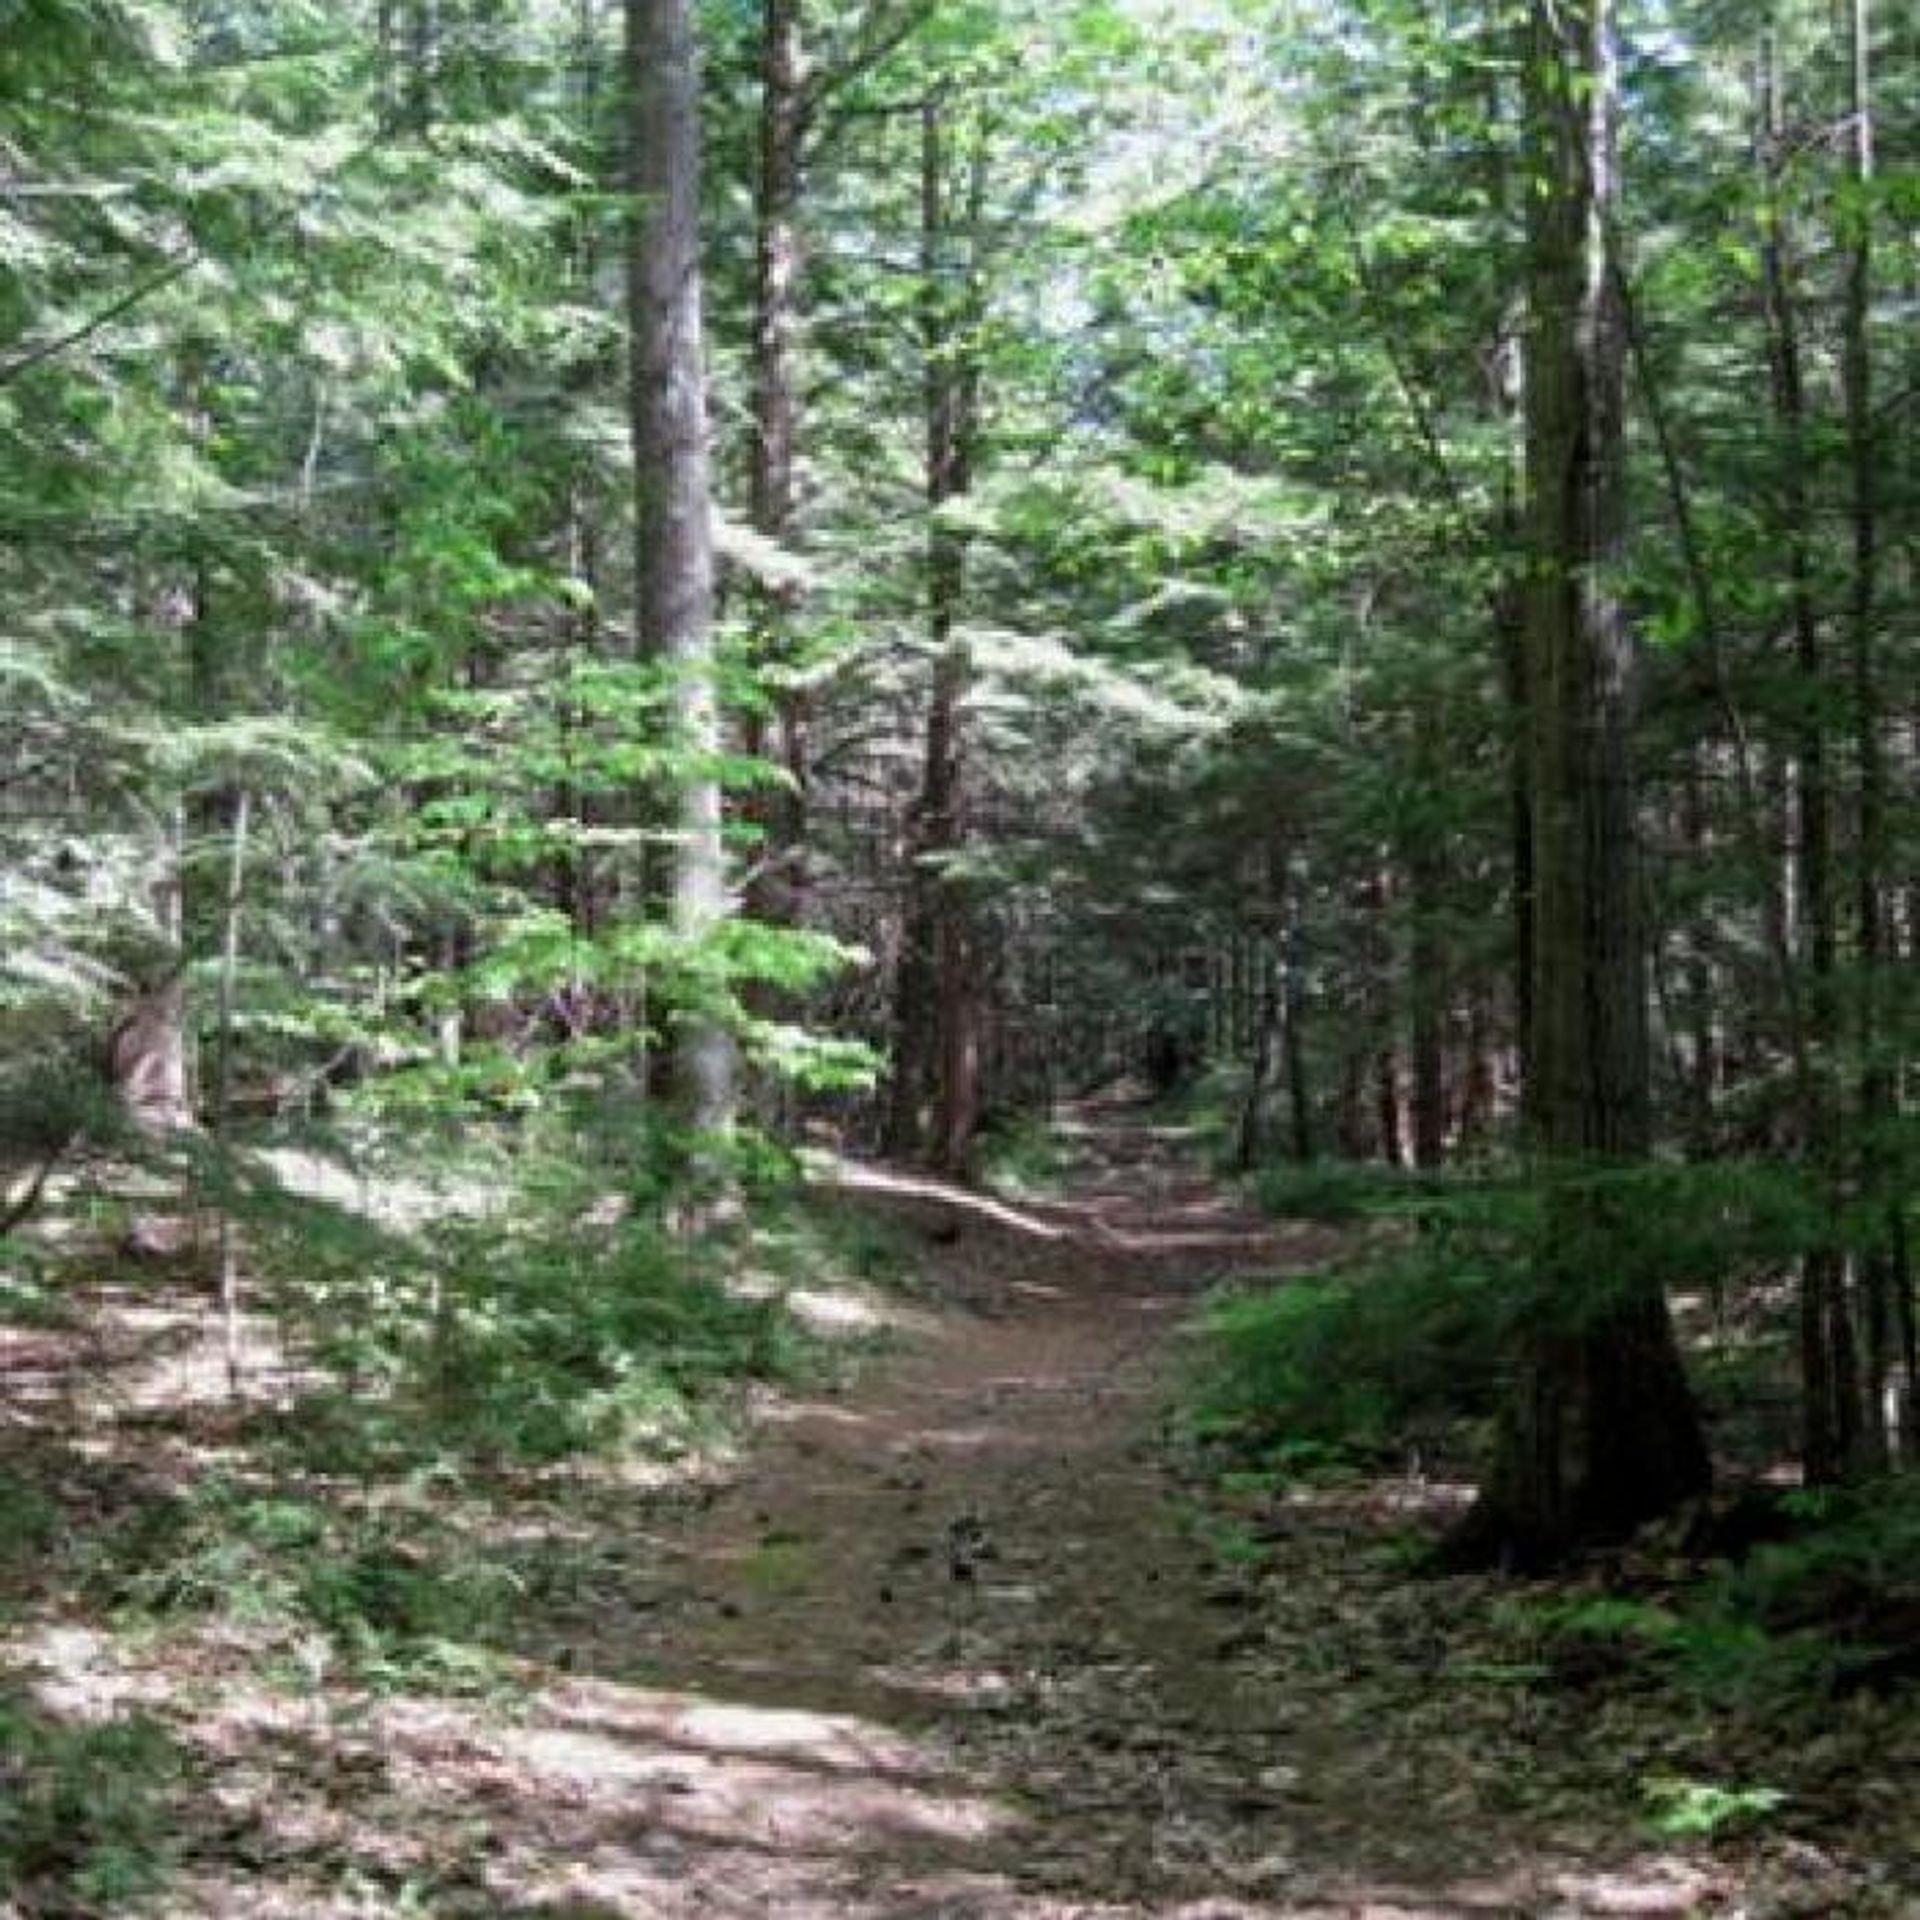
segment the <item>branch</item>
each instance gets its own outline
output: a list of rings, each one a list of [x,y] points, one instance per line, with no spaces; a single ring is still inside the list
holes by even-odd
[[[1699,622],[1707,688],[1720,712],[1733,751],[1735,790],[1742,817],[1742,837],[1763,902],[1770,900],[1779,883],[1765,852],[1764,808],[1750,735],[1729,680],[1710,563],[1699,534],[1678,446],[1668,415],[1663,390],[1655,375],[1633,285],[1624,260],[1621,236],[1610,226],[1607,235],[1608,267],[1619,303],[1622,326],[1643,409],[1658,452],[1683,563]],[[1795,1087],[1810,1137],[1816,1129],[1818,1115],[1810,1033],[1793,958],[1786,941],[1784,912],[1763,911],[1768,951],[1780,993]]]
[[[806,92],[806,110],[809,116],[821,105],[882,65],[931,19],[937,8],[937,0],[900,0],[898,5],[890,9],[883,0],[877,0],[853,37],[853,44],[840,54],[827,58]]]
[[[74,1135],[60,1144],[39,1168],[21,1197],[10,1204],[0,1216],[0,1240],[8,1237],[29,1218],[39,1205],[51,1176],[78,1136]]]
[[[801,109],[803,153],[828,145],[860,111],[843,107],[822,125],[819,118],[821,108],[882,66],[920,30],[936,11],[937,0],[903,0],[891,17],[885,5],[878,0],[865,24],[865,36],[836,58],[829,58],[804,93]],[[918,100],[906,107],[892,106],[879,110],[887,114],[919,111]]]
[[[90,339],[137,306],[182,279],[208,260],[208,248],[197,244],[186,254],[174,257],[122,295],[68,331],[27,348],[0,364],[0,387]],[[316,182],[312,190],[265,220],[253,241],[257,246],[299,217],[329,188],[336,184],[356,162],[376,150],[374,142],[351,152]]]
[[[0,386],[7,385],[32,369],[87,341],[144,301],[178,281],[205,262],[206,254],[197,247],[191,254],[168,262],[129,291],[63,334],[56,335],[0,363]]]
[[[1342,205],[1337,211],[1347,239],[1351,261],[1367,307],[1374,319],[1376,333],[1437,483],[1458,512],[1469,521],[1475,517],[1464,486],[1446,450],[1426,394],[1406,358],[1350,212]]]

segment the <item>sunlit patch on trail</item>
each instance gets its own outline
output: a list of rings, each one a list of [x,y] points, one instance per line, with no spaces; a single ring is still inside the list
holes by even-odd
[[[810,1172],[819,1184],[865,1197],[931,1204],[944,1210],[1036,1239],[1050,1241],[1066,1238],[1066,1230],[1036,1215],[965,1187],[887,1167],[845,1159],[814,1156]]]

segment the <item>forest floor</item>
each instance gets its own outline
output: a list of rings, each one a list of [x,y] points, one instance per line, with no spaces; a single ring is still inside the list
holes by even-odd
[[[1183,1469],[1165,1429],[1186,1324],[1204,1291],[1233,1276],[1306,1270],[1330,1251],[1330,1230],[1258,1219],[1195,1169],[1185,1143],[1121,1108],[1077,1115],[1073,1166],[1059,1198],[1008,1204],[873,1169],[837,1168],[842,1204],[883,1215],[919,1268],[896,1333],[836,1391],[767,1396],[741,1456],[698,1483],[537,1493],[499,1521],[504,1556],[565,1549],[570,1579],[527,1582],[506,1629],[516,1683],[504,1690],[350,1686],[316,1669],[302,1686],[253,1677],[218,1634],[141,1641],[78,1618],[46,1620],[4,1652],[62,1712],[157,1712],[190,1756],[162,1913],[190,1916],[570,1916],[572,1920],[1229,1920],[1234,1917],[1919,1913],[1897,1876],[1785,1828],[1686,1844],[1651,1836],[1638,1786],[1653,1774],[1737,1781],[1762,1762],[1713,1722],[1537,1685],[1486,1650],[1492,1583],[1416,1579],[1406,1548],[1462,1495],[1418,1480],[1271,1495],[1235,1511]]]

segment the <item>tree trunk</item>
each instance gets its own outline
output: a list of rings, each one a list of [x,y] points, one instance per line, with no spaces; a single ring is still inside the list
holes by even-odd
[[[1495,1460],[1477,1503],[1450,1543],[1455,1560],[1545,1567],[1588,1545],[1621,1538],[1709,1485],[1710,1466],[1660,1287],[1636,1276],[1631,1202],[1610,1182],[1613,1169],[1646,1156],[1651,1135],[1646,996],[1632,758],[1637,660],[1617,592],[1624,541],[1624,327],[1608,237],[1616,201],[1618,86],[1612,0],[1534,0],[1528,70],[1530,302],[1527,384],[1529,510],[1528,685],[1535,880],[1533,1114],[1551,1216],[1537,1259],[1522,1376],[1501,1423]]]
[[[1786,547],[1795,668],[1802,688],[1794,746],[1793,826],[1795,851],[1793,908],[1799,958],[1807,969],[1806,1020],[1812,1068],[1800,1118],[1801,1151],[1834,1189],[1839,1171],[1830,1164],[1837,1129],[1832,1086],[1837,928],[1832,863],[1824,652],[1813,588],[1812,517],[1807,477],[1805,384],[1793,281],[1793,255],[1784,212],[1784,95],[1777,48],[1770,32],[1762,41],[1759,140],[1769,210],[1762,236],[1761,258],[1774,412],[1783,441],[1778,508]],[[1799,1325],[1802,1375],[1802,1464],[1808,1482],[1820,1485],[1838,1479],[1844,1468],[1858,1399],[1843,1259],[1836,1231],[1827,1244],[1808,1251],[1801,1264]]]
[[[690,948],[712,939],[731,911],[722,829],[722,793],[711,767],[722,741],[713,666],[714,569],[700,259],[698,87],[691,0],[626,0],[633,217],[629,271],[632,435],[635,467],[636,630],[639,649],[672,669],[676,748],[688,759],[679,781],[670,885],[674,930]],[[691,1003],[678,1009],[673,1034],[674,1083],[680,1119],[695,1135],[711,1139],[730,1130],[736,1101],[733,1041],[718,1008]]]
[[[109,1076],[123,1110],[136,1128],[155,1137],[192,1130],[196,1124],[189,1092],[185,1040],[187,1000],[184,972],[177,967],[167,978],[141,996],[116,1024],[108,1044]]]
[[[803,241],[800,221],[807,94],[803,0],[764,0],[753,339],[753,450],[749,492],[755,531],[784,548],[795,540],[800,399],[799,354]],[[788,782],[756,799],[752,810],[764,836],[747,905],[754,917],[793,926],[808,919],[805,855],[811,753],[809,700],[803,689],[775,685],[773,700],[777,756]],[[777,670],[790,653],[791,590],[770,584],[762,591],[760,649],[761,657]],[[755,755],[769,751],[763,723],[756,717],[748,729],[747,747]]]
[[[964,224],[955,221],[949,204],[946,107],[931,97],[922,107],[921,322],[924,384],[928,631],[934,662],[921,785],[909,821],[907,892],[895,1002],[893,1077],[886,1133],[889,1152],[905,1159],[929,1152],[936,1165],[963,1172],[978,1118],[979,1002],[968,977],[973,939],[970,902],[947,866],[965,838],[963,704],[971,679],[971,659],[958,623],[966,575],[966,541],[941,521],[941,508],[972,490],[980,375],[971,329],[978,316],[977,262],[970,254],[956,275],[956,239],[974,247],[985,204],[984,144],[976,148]]]
[[[1306,995],[1303,922],[1305,881],[1297,878],[1289,888],[1287,918],[1281,944],[1283,1047],[1288,1093],[1292,1156],[1303,1165],[1315,1157],[1312,1090],[1308,1078],[1305,1041]]]
[[[1445,1162],[1447,1126],[1446,1051],[1447,986],[1444,952],[1438,921],[1446,849],[1438,826],[1425,820],[1415,822],[1408,835],[1405,860],[1408,883],[1410,1029],[1409,1042],[1411,1142],[1413,1166],[1423,1170],[1437,1169]],[[1438,754],[1430,722],[1423,716],[1417,725],[1416,776],[1422,784],[1438,778]]]
[[[1896,1107],[1895,1077],[1881,1056],[1883,972],[1888,952],[1882,893],[1886,863],[1887,782],[1876,628],[1879,596],[1879,505],[1870,324],[1873,270],[1872,192],[1875,172],[1870,0],[1848,0],[1846,49],[1850,76],[1850,180],[1857,198],[1842,214],[1847,266],[1842,365],[1851,493],[1852,565],[1848,612],[1848,661],[1857,772],[1856,914],[1860,989],[1858,1018],[1861,1191],[1888,1225],[1887,1244],[1871,1241],[1859,1259],[1858,1276],[1866,1352],[1858,1437],[1850,1468],[1868,1474],[1884,1469],[1889,1458],[1885,1394],[1894,1383],[1893,1228],[1907,1195],[1886,1202],[1885,1145]]]
[[[1240,1173],[1251,1173],[1265,1161],[1267,1149],[1266,1109],[1270,1088],[1278,1070],[1285,1027],[1285,1016],[1282,992],[1284,967],[1277,964],[1267,972],[1256,1019],[1248,1078],[1237,1131],[1235,1166]]]

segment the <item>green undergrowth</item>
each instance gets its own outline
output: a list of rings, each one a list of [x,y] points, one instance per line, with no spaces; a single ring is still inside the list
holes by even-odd
[[[260,1183],[242,1194],[254,1289],[273,1308],[302,1358],[324,1378],[280,1424],[277,1439],[316,1470],[363,1471],[438,1459],[485,1467],[526,1468],[628,1449],[669,1458],[707,1441],[741,1382],[796,1377],[814,1361],[814,1345],[782,1302],[784,1286],[816,1251],[787,1234],[760,1232],[755,1210],[735,1229],[689,1241],[662,1221],[644,1179],[615,1184],[616,1167],[545,1151],[506,1171],[481,1166],[465,1174],[463,1191],[480,1200],[413,1230],[395,1230],[353,1209]],[[750,1269],[762,1284],[740,1284]]]
[[[1239,1171],[1236,1164],[1239,1107],[1243,1097],[1244,1071],[1236,1066],[1218,1063],[1203,1068],[1155,1100],[1152,1117],[1157,1125],[1183,1131],[1199,1158],[1219,1173],[1227,1176]]]
[[[1260,1170],[1253,1178],[1254,1195],[1262,1210],[1277,1218],[1343,1223],[1403,1215],[1424,1202],[1443,1196],[1458,1183],[1453,1177],[1336,1160],[1275,1163]]]
[[[790,1188],[765,1196],[755,1209],[752,1247],[755,1257],[768,1265],[777,1279],[786,1283],[874,1290],[890,1294],[913,1294],[920,1289],[919,1261],[921,1250],[907,1228],[898,1220],[854,1198],[825,1190]]]
[[[975,1173],[981,1184],[994,1193],[1011,1200],[1043,1198],[1058,1193],[1068,1173],[1072,1157],[1066,1144],[1044,1115],[1026,1112],[1001,1112],[988,1117],[975,1144]]]
[[[79,1345],[72,1394],[51,1393],[0,1474],[0,1622],[27,1633],[44,1620],[83,1621],[141,1669],[193,1678],[216,1646],[224,1683],[295,1694],[475,1696],[508,1710],[618,1596],[643,1591],[651,1570],[635,1503],[699,1482],[738,1438],[752,1386],[829,1381],[867,1337],[813,1332],[786,1304],[790,1291],[872,1293],[907,1285],[910,1254],[899,1234],[862,1208],[802,1190],[772,1158],[746,1169],[741,1217],[694,1241],[676,1232],[661,1207],[656,1163],[612,1140],[502,1129],[498,1135],[421,1135],[387,1150],[303,1135],[291,1162],[238,1154],[199,1167],[201,1218],[227,1208],[242,1252],[242,1304],[291,1372],[253,1375],[238,1405],[194,1399],[109,1413]],[[66,1725],[16,1690],[0,1692],[0,1909],[50,1913],[134,1910],[167,1879],[178,1752],[156,1722]],[[193,1347],[214,1323],[207,1305],[209,1235],[164,1262],[114,1260],[135,1203],[108,1202],[70,1243],[17,1242],[0,1274],[0,1322],[84,1337],[99,1304],[151,1302],[169,1328],[136,1362]]]
[[[305,1292],[312,1351],[337,1382],[304,1411],[316,1437],[341,1434],[358,1408],[363,1438],[397,1460],[443,1452],[495,1464],[541,1464],[627,1446],[673,1454],[698,1441],[717,1397],[737,1381],[791,1376],[804,1363],[804,1341],[777,1299],[744,1299],[729,1290],[718,1260],[690,1255],[645,1226],[622,1225],[600,1236],[547,1226],[508,1229],[480,1225],[446,1230],[429,1262],[379,1276],[355,1274]]]
[[[1278,1464],[1296,1469],[1368,1464],[1399,1456],[1408,1444],[1484,1418],[1495,1406],[1519,1291],[1511,1258],[1482,1241],[1442,1236],[1360,1254],[1351,1263],[1270,1286],[1237,1287],[1215,1296],[1200,1316],[1186,1384],[1185,1430],[1224,1470]]]
[[[1213,1301],[1201,1319],[1187,1398],[1192,1430],[1230,1454],[1259,1456],[1278,1447],[1350,1456],[1363,1464],[1449,1428],[1466,1435],[1491,1412],[1530,1326],[1573,1330],[1622,1299],[1661,1289],[1683,1309],[1703,1398],[1731,1437],[1758,1451],[1778,1441],[1780,1278],[1831,1223],[1798,1172],[1759,1163],[1602,1165],[1522,1178],[1515,1170],[1419,1175],[1331,1163],[1270,1168],[1256,1182],[1267,1209],[1294,1217],[1380,1223],[1339,1266],[1267,1287],[1245,1282]]]
[[[133,1636],[219,1624],[228,1637],[249,1649],[258,1672],[270,1683],[305,1692],[337,1678],[374,1691],[462,1694],[512,1691],[516,1614],[532,1597],[526,1572],[489,1532],[485,1493],[448,1474],[424,1474],[369,1501],[316,1482],[208,1475],[175,1500],[145,1505],[94,1568],[90,1598]]]
[[[11,1891],[23,1900],[16,1912],[93,1914],[122,1911],[142,1900],[164,1881],[174,1852],[173,1803],[183,1765],[180,1750],[164,1728],[151,1718],[131,1714],[96,1723],[70,1722],[46,1713],[18,1683],[0,1683],[0,1893]]]
[[[1781,1536],[1712,1557],[1682,1541],[1650,1535],[1629,1552],[1572,1572],[1562,1583],[1510,1591],[1494,1602],[1488,1619],[1510,1677],[1531,1688],[1579,1698],[1641,1701],[1651,1716],[1712,1714],[1730,1735],[1780,1750],[1778,1770],[1792,1778],[1802,1741],[1821,1751],[1842,1736],[1870,1742],[1883,1717],[1907,1715],[1920,1687],[1920,1492],[1900,1482],[1829,1497],[1789,1496],[1780,1503]],[[1704,1831],[1766,1815],[1781,1796],[1723,1799],[1674,1788],[1663,1811],[1665,1831]]]
[[[17,1243],[0,1243],[0,1325],[23,1329],[66,1329],[75,1324],[75,1312],[61,1290],[58,1264],[43,1249]]]
[[[83,1620],[140,1663],[193,1673],[210,1635],[228,1677],[305,1695],[324,1690],[517,1698],[576,1627],[648,1576],[635,1527],[636,1478],[668,1500],[712,1468],[738,1436],[752,1386],[828,1380],[862,1336],[820,1335],[788,1308],[789,1291],[864,1293],[904,1285],[909,1258],[899,1236],[859,1208],[805,1192],[771,1161],[747,1170],[739,1219],[691,1240],[665,1218],[652,1164],[526,1131],[416,1139],[384,1154],[306,1137],[290,1162],[239,1154],[201,1166],[200,1214],[231,1213],[246,1312],[290,1371],[253,1374],[241,1403],[195,1400],[106,1412],[91,1373],[45,1399],[0,1477],[0,1616],[22,1631],[51,1616]],[[145,1721],[71,1730],[8,1693],[0,1701],[0,1907],[17,1895],[34,1911],[129,1910],[164,1875],[170,1748]],[[98,1304],[151,1301],[169,1327],[136,1361],[194,1347],[214,1324],[204,1293],[209,1235],[162,1263],[113,1261],[131,1205],[90,1218],[70,1247],[16,1245],[0,1278],[0,1321],[85,1335]]]
[[[1547,1645],[1626,1671],[1662,1672],[1697,1694],[1720,1702],[1791,1713],[1827,1701],[1910,1693],[1920,1681],[1920,1489],[1902,1479],[1839,1492],[1747,1496],[1747,1509],[1763,1516],[1769,1538],[1738,1538],[1724,1552],[1710,1534],[1696,1555],[1682,1538],[1675,1563],[1625,1566],[1622,1595],[1531,1609]]]
[[[1568,1219],[1551,1192],[1498,1180],[1421,1183],[1346,1171],[1330,1179],[1331,1207],[1297,1185],[1307,1170],[1285,1169],[1266,1189],[1316,1217],[1385,1217],[1399,1225],[1365,1240],[1343,1264],[1269,1285],[1247,1280],[1213,1297],[1194,1325],[1180,1427],[1221,1509],[1240,1515],[1266,1491],[1431,1472],[1466,1481],[1484,1460],[1511,1363],[1529,1323],[1548,1313],[1578,1318],[1628,1283],[1662,1285],[1674,1301],[1729,1492],[1547,1589],[1516,1592],[1503,1611],[1489,1668],[1546,1688],[1617,1687],[1749,1714],[1770,1727],[1817,1720],[1835,1699],[1905,1695],[1920,1681],[1920,1487],[1909,1479],[1836,1495],[1770,1491],[1761,1481],[1791,1443],[1793,1384],[1782,1274],[1819,1228],[1820,1214],[1790,1169],[1659,1165],[1588,1173],[1573,1190],[1576,1201],[1608,1210],[1607,1267],[1590,1272],[1553,1237]],[[1758,1804],[1694,1800],[1676,1790],[1666,1811],[1672,1821],[1748,1818]]]

